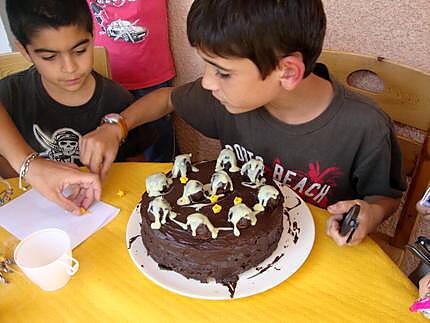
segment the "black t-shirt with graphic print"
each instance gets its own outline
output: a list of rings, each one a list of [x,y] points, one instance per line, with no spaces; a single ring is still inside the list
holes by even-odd
[[[79,138],[98,127],[103,116],[109,113],[118,113],[130,105],[133,99],[129,92],[114,82],[105,78],[96,72],[92,72],[96,81],[95,91],[89,101],[81,106],[71,107],[60,104],[49,96],[42,84],[41,76],[33,66],[28,69],[9,76],[0,80],[0,99],[23,137],[32,148],[43,156],[54,160],[66,162],[73,162],[79,164]],[[122,146],[117,156],[117,161],[122,161],[124,157],[133,151],[136,134],[130,133],[129,143]]]
[[[241,114],[231,114],[206,90],[202,88],[200,79],[173,90],[172,100],[175,110],[185,121],[208,137],[220,139],[222,146],[233,149],[239,161],[262,157],[265,163],[267,172],[277,181],[287,184],[306,201],[323,208],[337,201],[376,195],[399,197],[405,189],[405,182],[402,170],[401,154],[391,121],[387,115],[368,99],[358,94],[349,91],[335,81],[331,80],[334,88],[334,97],[328,108],[315,119],[300,125],[287,124],[273,117],[264,107]]]

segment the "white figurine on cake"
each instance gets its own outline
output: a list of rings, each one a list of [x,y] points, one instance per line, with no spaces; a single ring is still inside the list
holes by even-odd
[[[186,205],[199,201],[204,198],[204,194],[203,185],[200,181],[194,180],[189,180],[186,184],[184,188],[184,191],[182,197],[177,200],[177,204],[183,206],[181,205]]]
[[[272,199],[276,201],[279,195],[279,191],[274,187],[270,185],[264,185],[259,188],[257,197],[259,202],[254,206],[254,210],[259,211],[264,211],[265,208],[270,200]]]
[[[188,168],[189,168],[194,172],[198,172],[198,168],[197,168],[191,164],[191,158],[192,154],[188,154],[184,154],[176,156],[174,161],[174,165],[172,171],[172,178],[177,178],[179,174],[179,177],[186,177],[187,175]]]
[[[255,159],[251,159],[242,166],[241,170],[241,174],[247,176],[250,181],[250,183],[242,183],[243,185],[256,188],[264,184],[265,183],[264,172],[264,165],[263,161]]]
[[[168,215],[170,219],[174,219],[176,217],[176,213],[171,210],[171,207],[167,200],[165,199],[161,196],[159,196],[152,200],[149,204],[148,209],[147,211],[151,213],[154,217],[154,222],[150,224],[152,229],[159,229],[161,228],[161,224],[165,224]]]
[[[214,173],[213,174],[211,178],[211,195],[218,195],[223,194],[228,191],[233,191],[233,185],[232,181],[230,177],[225,171],[221,170]]]
[[[220,153],[217,159],[215,170],[216,171],[225,170],[227,167],[229,172],[236,172],[240,170],[240,169],[237,165],[237,161],[235,153],[230,149],[226,148],[220,152]]]
[[[193,237],[197,235],[197,229],[201,224],[205,226],[211,234],[212,239],[216,239],[218,235],[219,229],[215,228],[206,216],[200,213],[193,213],[187,217],[187,224],[186,222],[187,227],[190,226],[192,233]]]
[[[232,223],[234,227],[234,231],[233,231],[235,236],[239,236],[240,232],[238,228],[242,225],[238,222],[240,222],[244,220],[248,220],[253,227],[257,222],[256,214],[260,212],[252,210],[244,204],[240,203],[230,208],[228,215],[228,221]]]
[[[156,197],[165,194],[168,190],[171,184],[172,184],[172,180],[169,178],[163,173],[157,173],[152,175],[151,175],[146,178],[146,188],[149,197]]]

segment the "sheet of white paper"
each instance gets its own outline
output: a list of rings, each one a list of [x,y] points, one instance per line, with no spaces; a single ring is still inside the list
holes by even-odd
[[[36,190],[30,190],[2,207],[0,207],[0,225],[16,237],[21,240],[30,234],[41,229],[52,228],[58,228],[67,232],[71,239],[73,249],[101,228],[107,224],[119,213],[119,209],[103,202],[96,202],[88,209],[88,213],[78,216],[64,210],[55,204],[39,194]]]

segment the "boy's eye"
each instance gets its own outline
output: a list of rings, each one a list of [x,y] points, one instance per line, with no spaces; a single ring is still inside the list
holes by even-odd
[[[79,49],[74,52],[79,55],[85,53],[87,49],[88,48],[83,48],[85,49]]]
[[[43,56],[41,57],[42,59],[47,61],[51,61],[55,59],[56,55],[52,55],[48,56]]]
[[[216,71],[216,75],[222,79],[226,79],[230,78],[231,75],[227,73],[224,73],[218,70]]]

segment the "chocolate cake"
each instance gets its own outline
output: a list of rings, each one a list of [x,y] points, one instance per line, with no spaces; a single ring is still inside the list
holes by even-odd
[[[282,208],[283,196],[271,179],[264,179],[264,164],[258,160],[252,160],[243,165],[237,165],[234,153],[224,148],[217,160],[191,165],[189,154],[176,157],[173,169],[168,175],[160,173],[149,176],[146,183],[147,192],[143,194],[140,209],[142,219],[141,230],[143,243],[149,255],[158,263],[160,268],[176,271],[186,277],[205,282],[212,278],[218,282],[230,286],[235,286],[239,274],[259,264],[273,253],[277,246],[283,230]]]

